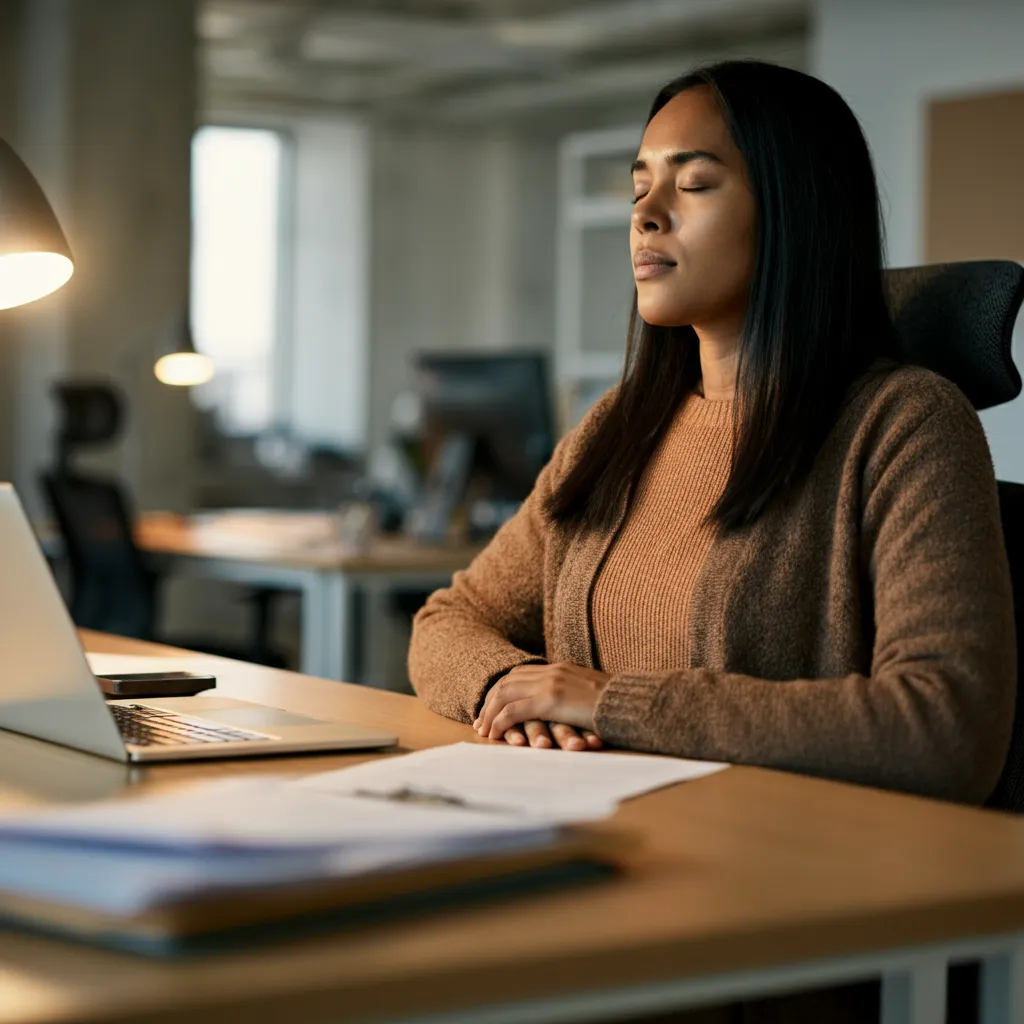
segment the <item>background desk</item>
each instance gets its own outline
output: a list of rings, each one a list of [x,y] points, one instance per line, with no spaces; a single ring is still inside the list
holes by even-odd
[[[378,659],[381,642],[374,642],[368,628],[386,617],[385,597],[395,587],[433,589],[447,585],[455,571],[466,567],[480,548],[426,546],[402,537],[373,537],[360,552],[341,546],[336,517],[322,513],[265,512],[218,512],[187,517],[163,513],[147,513],[140,516],[135,540],[164,570],[249,585],[296,589],[302,594],[301,672],[331,679],[355,679],[353,652],[356,626],[353,614],[353,595],[357,588],[366,595],[368,606],[362,620],[363,677],[376,682],[386,674]]]
[[[613,822],[643,837],[623,877],[595,885],[450,911],[399,922],[176,964],[149,961],[0,930],[0,1023],[145,1022],[423,1021],[483,1024],[601,1020],[888,973],[889,1024],[938,1024],[945,962],[951,955],[989,956],[990,1024],[1024,1020],[1019,1000],[1024,919],[1024,822],[1003,815],[764,770],[738,768],[627,802]],[[153,788],[228,773],[306,773],[355,762],[369,755],[315,756],[132,769],[8,734],[0,737],[0,803],[79,798],[118,791],[131,782]],[[397,731],[406,750],[472,738],[470,728],[435,717],[413,698],[209,658],[230,695]],[[168,651],[93,634],[85,636],[89,649],[131,653]],[[906,1001],[915,988],[921,998],[913,1014]]]

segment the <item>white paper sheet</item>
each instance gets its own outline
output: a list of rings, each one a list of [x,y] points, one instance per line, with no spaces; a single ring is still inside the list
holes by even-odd
[[[117,846],[141,850],[190,851],[212,857],[220,854],[297,852],[348,847],[361,844],[444,840],[454,842],[486,834],[519,833],[537,828],[537,822],[511,813],[493,813],[440,803],[358,797],[339,791],[303,787],[288,779],[261,777],[196,783],[166,792],[56,808],[31,809],[0,817],[0,844],[6,838],[47,840],[95,846]]]
[[[353,767],[304,777],[294,785],[337,794],[433,794],[454,804],[522,815],[541,820],[574,821],[596,820],[611,815],[620,801],[678,782],[700,778],[725,769],[728,764],[666,757],[605,752],[572,752],[476,743],[459,743],[404,755],[377,759]]]

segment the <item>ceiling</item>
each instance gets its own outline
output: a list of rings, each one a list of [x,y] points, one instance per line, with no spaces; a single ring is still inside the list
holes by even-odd
[[[421,117],[472,123],[496,118],[531,119],[556,111],[627,101],[642,96],[648,101],[654,88],[700,60],[732,56],[761,57],[800,67],[805,65],[811,0],[200,0],[199,30],[207,108],[340,108],[364,110],[383,117]]]

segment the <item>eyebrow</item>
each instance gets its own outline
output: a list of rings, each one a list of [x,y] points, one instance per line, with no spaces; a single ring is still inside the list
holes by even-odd
[[[706,160],[717,164],[724,165],[724,161],[713,152],[700,150],[677,151],[668,157],[668,164],[679,167],[696,160]],[[648,169],[647,162],[639,158],[633,162],[631,169],[633,173]]]

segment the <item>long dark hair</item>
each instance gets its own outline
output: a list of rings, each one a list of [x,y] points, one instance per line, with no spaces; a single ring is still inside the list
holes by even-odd
[[[757,234],[755,266],[738,359],[731,470],[727,485],[707,518],[725,531],[747,525],[808,472],[852,384],[876,358],[895,356],[895,332],[883,291],[883,228],[877,187],[869,151],[856,116],[836,91],[816,78],[781,66],[755,61],[728,61],[700,68],[667,84],[654,99],[647,123],[676,95],[695,86],[709,86],[746,164],[756,204]],[[699,343],[694,328],[647,325],[638,315],[635,292],[624,371],[616,396],[584,452],[552,494],[546,511],[557,522],[591,528],[609,525],[645,467],[686,394],[694,388],[700,376]]]

